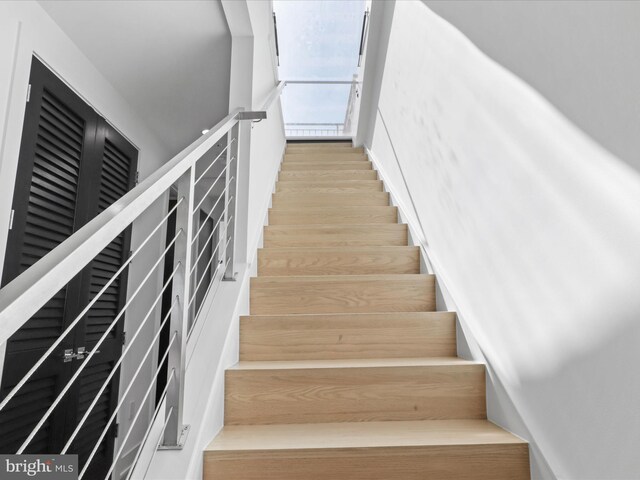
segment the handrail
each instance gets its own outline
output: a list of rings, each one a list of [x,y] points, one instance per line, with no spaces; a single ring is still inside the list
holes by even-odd
[[[279,98],[283,89],[286,85],[286,81],[279,81],[277,85],[267,97],[263,103],[261,110],[267,112],[275,100]]]
[[[104,211],[76,232],[15,279],[0,290],[0,344],[4,343],[34,314],[52,297],[102,251],[107,245],[152,204],[230,130],[237,121],[237,116],[244,109],[236,109],[212,128],[204,135],[179,153]]]

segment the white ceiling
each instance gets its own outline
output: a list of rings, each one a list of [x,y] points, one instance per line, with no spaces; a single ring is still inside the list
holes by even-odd
[[[218,0],[140,0],[118,1],[109,0],[77,1],[43,1],[39,3],[127,101],[170,151],[176,153],[196,139],[203,130],[215,124],[228,113],[231,38],[222,6]]]

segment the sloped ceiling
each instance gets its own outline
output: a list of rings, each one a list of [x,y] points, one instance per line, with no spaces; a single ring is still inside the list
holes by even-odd
[[[203,130],[215,124],[228,113],[231,38],[223,10],[219,0],[187,0],[71,1],[67,0],[43,1],[39,3],[119,92],[170,151],[176,153],[196,139]]]

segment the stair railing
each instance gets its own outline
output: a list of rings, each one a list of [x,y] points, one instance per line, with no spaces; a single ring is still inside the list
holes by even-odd
[[[129,383],[119,395],[119,401],[82,467],[78,478],[86,478],[87,471],[105,437],[112,428],[119,412],[145,364],[155,360],[155,348],[164,327],[169,326],[169,343],[165,351],[157,352],[158,366],[131,421],[129,430],[119,437],[119,448],[105,478],[110,477],[138,419],[148,408],[162,367],[166,365],[166,383],[149,424],[158,416],[161,405],[165,404],[165,418],[161,448],[181,448],[188,430],[183,418],[186,340],[200,312],[195,308],[215,282],[235,279],[235,252],[236,198],[249,192],[238,192],[237,172],[239,162],[248,162],[240,148],[240,121],[266,119],[266,111],[252,112],[236,109],[207,132],[11,282],[0,290],[0,345],[6,342],[59,291],[92,262],[95,257],[156,202],[167,200],[170,190],[177,188],[176,204],[153,229],[114,274],[16,385],[0,400],[0,412],[8,407],[19,391],[48,359],[59,354],[63,342],[119,276],[125,274],[132,262],[155,236],[158,243],[170,217],[175,216],[175,233],[142,280],[128,296],[125,303],[90,352],[72,356],[83,362],[37,422],[14,454],[23,453],[95,355],[99,354],[100,347],[152,277],[160,279],[162,265],[169,251],[173,250],[174,258],[171,272],[133,334],[128,338],[119,358],[60,453],[73,453],[73,444],[95,406],[133,347],[144,353]],[[166,292],[171,292],[171,304],[149,345],[138,345],[139,335],[144,328],[153,328],[150,323]],[[283,86],[281,81],[265,105],[265,110],[278,97]],[[209,212],[201,219],[202,211]]]
[[[286,138],[291,140],[300,139],[312,140],[317,139],[322,140],[350,138],[352,125],[351,117],[351,113],[356,96],[359,95],[359,90],[361,83],[355,77],[351,80],[297,80],[293,79],[284,81],[284,86],[294,85],[310,87],[307,91],[310,98],[314,98],[314,87],[349,86],[350,91],[346,93],[345,97],[344,109],[345,113],[343,122],[339,123],[333,122],[329,123],[325,122],[289,122],[285,121],[285,130]],[[325,94],[330,93],[332,90],[326,90]],[[315,94],[319,93],[316,87]]]

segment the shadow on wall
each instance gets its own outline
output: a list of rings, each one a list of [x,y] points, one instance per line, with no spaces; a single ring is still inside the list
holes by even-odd
[[[532,478],[632,480],[640,478],[640,408],[640,373],[635,353],[640,339],[640,175],[586,137],[527,85],[483,55],[466,38],[419,2],[396,2],[381,84],[377,118],[369,147],[387,175],[389,186],[424,232],[424,241],[448,303],[452,297],[473,357],[488,363],[489,417],[532,442]]]

